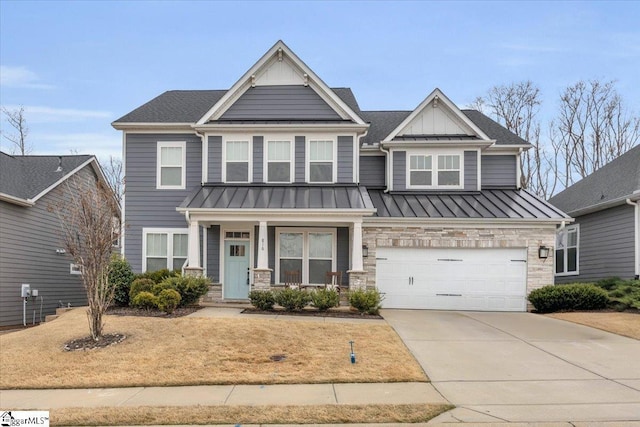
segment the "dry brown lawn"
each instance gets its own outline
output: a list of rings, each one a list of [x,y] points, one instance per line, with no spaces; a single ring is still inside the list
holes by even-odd
[[[639,340],[640,340],[640,314],[620,312],[567,312],[565,313],[557,313],[547,314],[547,316],[588,326]]]
[[[54,321],[31,329],[0,335],[0,389],[159,386],[223,384],[252,384],[428,381],[426,375],[396,334],[388,325],[379,323],[322,323],[273,319],[215,318],[186,318],[163,319],[140,317],[106,316],[106,333],[124,333],[127,337],[123,342],[106,348],[87,351],[63,351],[64,342],[88,335],[85,309],[80,308],[67,313]],[[349,357],[349,340],[354,340],[358,363],[351,365]],[[285,361],[273,362],[268,358],[276,354],[286,354]]]
[[[51,410],[51,425],[80,426],[145,425],[210,424],[285,424],[336,423],[411,423],[424,422],[454,407],[449,405],[408,404],[406,405],[329,405],[307,406],[208,406],[186,407],[84,408],[74,408]]]

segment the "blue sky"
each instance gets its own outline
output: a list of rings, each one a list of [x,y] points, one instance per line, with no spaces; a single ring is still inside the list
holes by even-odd
[[[121,135],[109,123],[163,92],[172,89],[224,89],[229,87],[280,38],[331,87],[352,87],[362,109],[375,110],[413,109],[437,86],[461,108],[495,85],[530,79],[540,87],[545,103],[541,115],[552,116],[561,89],[581,79],[617,79],[617,88],[633,111],[640,112],[640,2],[257,2],[170,2],[28,1],[0,0],[0,104],[9,108],[25,105],[34,154],[68,154],[71,149],[104,157],[120,154]],[[11,152],[8,141],[1,139],[0,149]],[[12,133],[3,118],[1,131]]]

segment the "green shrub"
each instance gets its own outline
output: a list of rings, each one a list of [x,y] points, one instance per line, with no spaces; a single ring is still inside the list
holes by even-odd
[[[131,300],[131,305],[134,307],[148,310],[152,309],[156,309],[158,306],[158,298],[150,292],[146,291],[141,291],[134,296]]]
[[[569,285],[552,285],[537,289],[533,291],[529,294],[528,299],[534,306],[538,312],[545,313],[566,310],[592,310],[606,308],[609,298],[606,291],[592,284],[571,284]]]
[[[361,313],[374,314],[378,314],[381,307],[381,303],[383,298],[377,289],[370,289],[366,290],[358,289],[357,290],[349,292],[349,304]]]
[[[340,302],[340,298],[339,294],[336,290],[326,289],[318,289],[311,292],[310,296],[312,305],[321,311],[325,311],[330,308],[337,307]]]
[[[137,295],[142,292],[147,292],[152,293],[152,289],[155,284],[151,279],[143,278],[138,278],[133,281],[130,288],[129,297],[131,303]]]
[[[610,290],[615,288],[618,284],[618,283],[622,281],[623,280],[618,277],[611,277],[599,281],[595,283],[598,286],[606,290]]]
[[[275,303],[275,298],[273,293],[269,290],[254,290],[249,293],[249,298],[252,305],[258,309],[267,311],[272,310]]]
[[[166,281],[152,285],[151,291],[154,295],[158,296],[163,290],[168,290],[168,289],[172,290],[176,290],[172,283],[168,282],[169,281]]]
[[[160,310],[170,314],[177,308],[181,300],[181,296],[176,290],[170,289],[163,289],[157,297],[157,306]]]
[[[134,279],[134,274],[128,261],[117,254],[114,254],[111,259],[109,266],[109,283],[114,289],[114,303],[119,306],[129,306],[129,294],[131,285]]]
[[[199,298],[205,295],[209,291],[210,280],[205,277],[195,277],[173,276],[175,277],[170,277],[161,282],[161,286],[166,286],[166,289],[174,289],[181,295],[180,307],[192,305],[198,302]]]
[[[301,310],[307,305],[309,304],[311,298],[309,293],[300,289],[294,289],[288,288],[279,291],[275,293],[275,302],[279,305],[283,307],[287,311]]]
[[[180,275],[180,270],[171,271],[167,269],[163,269],[151,272],[147,272],[140,274],[136,275],[135,279],[149,279],[156,283],[160,283],[166,279],[170,277],[176,277]]]

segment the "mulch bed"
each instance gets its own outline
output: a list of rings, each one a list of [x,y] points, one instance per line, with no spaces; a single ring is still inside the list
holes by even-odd
[[[128,307],[111,307],[108,309],[106,314],[110,315],[125,316],[157,317],[162,318],[173,318],[182,317],[193,313],[201,309],[203,307],[195,306],[191,306],[185,307],[176,308],[170,315],[160,310],[150,310]]]
[[[322,312],[317,310],[305,310],[288,312],[282,309],[266,310],[261,310],[254,308],[247,308],[242,311],[242,313],[247,314],[282,315],[295,316],[318,317],[343,318],[364,319],[383,319],[381,315],[361,314],[357,311],[335,310],[330,310]]]
[[[124,334],[106,334],[101,337],[98,341],[94,340],[89,336],[73,340],[66,343],[64,347],[64,351],[90,350],[102,348],[117,344],[123,341],[126,337]]]

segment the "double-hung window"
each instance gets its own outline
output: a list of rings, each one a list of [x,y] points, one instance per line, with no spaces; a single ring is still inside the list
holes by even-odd
[[[558,232],[556,238],[556,249],[555,254],[556,260],[556,275],[578,275],[579,255],[579,224],[574,225],[568,226]]]
[[[267,182],[279,183],[278,182],[288,183],[292,182],[291,177],[292,156],[291,149],[292,145],[291,141],[277,140],[267,142]]]
[[[185,184],[186,176],[186,142],[158,142],[157,149],[157,189],[183,189],[187,186]]]
[[[279,282],[283,282],[285,271],[299,271],[303,283],[310,284],[321,284],[325,282],[326,273],[334,270],[336,254],[335,230],[329,229],[296,229],[285,228],[277,230],[277,266]]]
[[[330,140],[309,140],[309,182],[314,183],[330,183],[334,181],[334,141]]]
[[[182,268],[187,260],[188,240],[188,230],[184,229],[168,229],[164,230],[158,229],[145,229],[143,235],[144,251],[145,255],[144,260],[144,271],[155,271],[163,269],[173,270]]]
[[[449,188],[454,189],[462,188],[462,180],[461,155],[457,154],[419,153],[408,153],[407,184],[408,188],[433,189],[445,189]]]
[[[249,182],[249,147],[250,145],[248,140],[227,140],[225,146],[225,182]]]

